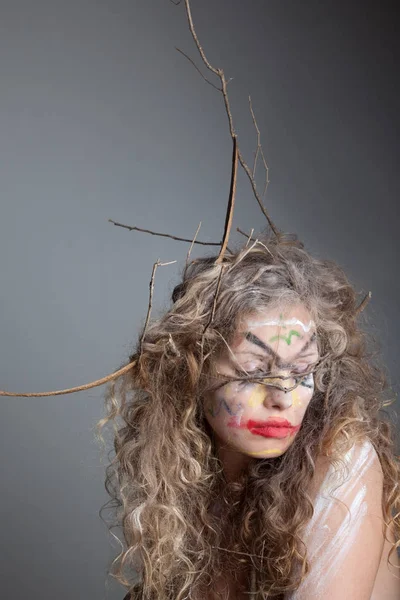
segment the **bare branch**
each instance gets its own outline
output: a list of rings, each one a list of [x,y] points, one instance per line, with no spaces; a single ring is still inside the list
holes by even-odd
[[[187,255],[186,261],[186,265],[187,265],[189,260],[192,249],[195,242],[201,226],[202,222],[200,221],[198,226],[191,244],[188,252]]]
[[[259,194],[257,190],[255,182],[251,172],[241,153],[239,152],[239,160],[244,170],[248,176],[254,195],[260,207],[260,208],[267,220],[269,225],[276,237],[279,237],[279,232],[278,230],[269,216],[263,204]]]
[[[370,300],[372,296],[372,292],[370,291],[369,291],[364,298],[360,304],[356,309],[355,314],[357,315],[361,313],[366,307]]]
[[[153,266],[152,273],[149,285],[149,298],[148,309],[147,313],[144,327],[142,335],[140,341],[140,353],[142,353],[143,342],[145,337],[150,318],[152,308],[152,304],[154,289],[154,285],[155,275],[156,271],[159,266],[165,266],[176,263],[178,261],[171,261],[163,263],[158,259]]]
[[[212,66],[206,57],[203,49],[200,43],[196,32],[194,27],[193,20],[191,13],[190,4],[189,0],[185,0],[185,4],[188,21],[190,30],[195,43],[197,48],[204,63],[209,70],[213,73],[218,76],[221,82],[222,87],[221,92],[223,96],[226,110],[229,122],[230,131],[232,138],[235,134],[233,126],[233,121],[230,107],[229,100],[227,93],[227,82],[223,70]]]
[[[232,139],[237,136],[236,135],[233,124],[233,120],[227,90],[227,82],[224,73],[222,69],[213,67],[208,60],[200,43],[194,27],[189,0],[185,0],[186,12],[190,30],[195,43],[201,57],[206,67],[213,73],[218,76],[221,82],[221,92],[223,96],[226,111],[229,123],[229,128]],[[279,232],[269,216],[257,190],[256,183],[252,174],[239,149],[238,151],[239,162],[249,178],[253,193],[259,205],[261,210],[266,218],[272,231],[278,238]],[[262,156],[265,167],[267,165],[261,148],[259,152]],[[265,194],[266,186],[264,192]]]
[[[248,234],[242,230],[238,227],[235,229],[241,234],[247,238],[249,239],[247,240],[255,241],[255,238],[252,237],[254,230],[255,229],[252,229],[250,234]],[[246,246],[246,248],[248,244],[247,242]]]
[[[251,98],[249,95],[249,101],[250,109],[257,135],[257,144],[254,161],[252,173],[252,177],[254,178],[256,173],[257,161],[258,161],[259,151],[261,146],[260,141],[260,137],[261,135],[254,114],[252,106]]]
[[[219,69],[217,69],[210,64],[206,57],[203,49],[199,41],[195,30],[191,13],[190,4],[189,0],[185,0],[185,4],[188,21],[190,30],[193,38],[203,61],[207,68],[212,72],[219,77],[221,77],[221,73]]]
[[[15,397],[42,397],[64,395],[89,389],[100,386],[121,376],[133,368],[136,364],[136,359],[117,371],[102,378],[80,386],[65,389],[46,392],[39,392],[19,393],[0,390],[0,396]],[[158,266],[164,266],[178,262],[176,261],[172,261],[163,263],[158,260],[153,267],[152,275],[150,283],[150,290],[149,305],[144,330],[141,338],[140,345],[142,347],[143,340],[146,332],[151,313],[153,292],[154,288],[154,279],[156,270]]]
[[[256,243],[252,245],[258,244],[265,248],[270,255],[273,256],[272,253],[266,245],[258,239],[255,239],[253,236],[254,229],[252,229],[250,234],[247,234],[238,227],[237,226],[237,231],[249,239],[247,241],[245,247],[246,248],[247,248],[250,241],[252,241]]]
[[[263,194],[264,197],[269,183],[269,168],[266,162],[261,144],[261,135],[255,116],[252,105],[251,97],[249,95],[249,104],[253,122],[256,130],[257,136],[257,145],[254,162],[252,176],[254,180],[255,176],[257,164],[259,155],[261,155],[266,175],[266,179]]]
[[[227,265],[221,264],[220,272],[218,277],[215,294],[214,295],[212,310],[210,316],[210,317],[203,331],[203,336],[212,323],[214,318],[216,307],[219,292],[223,273],[226,266]]]
[[[125,228],[131,231],[133,230],[142,232],[157,236],[166,237],[177,241],[181,241],[191,243],[193,239],[183,238],[179,237],[168,234],[156,232],[146,229],[141,228],[134,226],[130,226],[126,225],[116,222],[109,218],[108,221],[119,227]],[[194,243],[206,246],[220,246],[222,242],[204,242],[196,240]]]
[[[216,261],[218,263],[222,263],[228,242],[232,224],[235,201],[237,180],[238,153],[237,139],[235,135],[233,138],[233,154],[232,159],[231,182],[225,225],[223,239],[219,255]]]
[[[180,49],[177,47],[175,47],[177,51],[181,53],[195,68],[204,80],[215,89],[221,93],[222,89],[218,87],[208,79],[207,79],[201,71],[190,57]]]
[[[0,396],[25,397],[41,397],[63,395],[82,391],[103,385],[104,384],[123,375],[135,366],[136,361],[133,361],[117,371],[102,378],[80,386],[55,391],[32,393],[19,393],[0,390]]]

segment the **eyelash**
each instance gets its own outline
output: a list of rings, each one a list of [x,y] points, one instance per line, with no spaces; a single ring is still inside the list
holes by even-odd
[[[248,371],[242,370],[235,370],[236,375],[240,376],[257,375],[265,375],[269,374],[269,372],[265,370],[261,369],[256,369]],[[292,371],[293,376],[294,375],[302,375],[306,373],[309,369],[311,365],[307,365],[303,370],[299,371],[300,370]]]
[[[270,373],[262,369],[255,369],[251,371],[235,370],[236,375],[239,377],[247,377],[253,375],[257,376],[258,375],[266,375]],[[311,365],[307,365],[305,369],[301,371],[293,371],[292,373],[295,380],[297,383],[297,379],[307,372]],[[237,384],[240,390],[246,386],[250,386],[255,384],[251,381],[241,381],[237,381]],[[309,381],[312,376],[312,372],[304,379],[303,384],[305,384]]]

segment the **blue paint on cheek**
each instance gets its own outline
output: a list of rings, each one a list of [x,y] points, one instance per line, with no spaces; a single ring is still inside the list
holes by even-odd
[[[234,402],[229,405],[223,397],[220,397],[215,399],[209,407],[209,412],[213,417],[217,417],[220,413],[222,409],[226,410],[230,416],[236,416],[239,412],[239,411],[243,409],[243,404]]]
[[[314,389],[314,379],[312,374],[311,374],[303,380],[300,385],[310,389]]]

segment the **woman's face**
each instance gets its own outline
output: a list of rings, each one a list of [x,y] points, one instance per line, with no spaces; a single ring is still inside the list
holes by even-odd
[[[252,457],[264,458],[277,456],[285,452],[294,440],[314,391],[314,380],[312,374],[290,392],[274,387],[265,386],[267,382],[285,388],[293,387],[299,381],[293,378],[311,370],[319,359],[315,325],[309,312],[300,304],[282,311],[276,310],[267,310],[250,315],[243,319],[229,350],[217,359],[215,364],[217,375],[233,377],[273,375],[274,379],[264,379],[263,383],[232,381],[205,395],[204,406],[207,420],[216,435],[218,444]]]

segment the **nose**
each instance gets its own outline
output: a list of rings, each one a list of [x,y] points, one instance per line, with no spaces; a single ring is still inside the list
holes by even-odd
[[[279,377],[274,378],[269,378],[268,383],[272,385],[265,386],[265,392],[263,405],[269,408],[281,410],[284,410],[291,407],[293,403],[293,397],[291,392],[286,392],[277,387],[273,387],[271,386],[275,383],[283,387],[289,387],[290,383],[289,380],[282,379]]]

